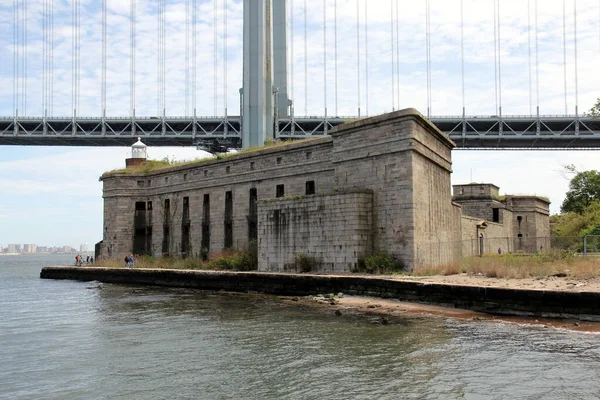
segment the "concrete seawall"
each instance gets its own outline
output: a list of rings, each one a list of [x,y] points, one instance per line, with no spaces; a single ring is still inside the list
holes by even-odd
[[[386,298],[440,305],[500,315],[509,315],[557,318],[572,318],[590,321],[600,321],[600,292],[574,292],[496,288],[418,282],[389,279],[382,277],[317,275],[243,272],[125,269],[115,269],[84,267],[43,267],[40,277],[44,279],[60,279],[114,283],[192,288],[204,290],[222,290],[236,292],[257,292],[276,295],[295,296],[313,295],[319,293],[335,293]]]

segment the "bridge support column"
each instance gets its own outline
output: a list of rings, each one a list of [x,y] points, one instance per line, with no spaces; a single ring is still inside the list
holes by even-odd
[[[263,145],[266,141],[273,138],[274,123],[273,68],[273,17],[272,0],[244,0],[244,30],[243,43],[244,49],[243,90],[242,144],[244,149]]]

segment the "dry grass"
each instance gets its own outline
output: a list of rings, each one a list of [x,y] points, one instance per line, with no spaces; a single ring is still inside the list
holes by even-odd
[[[456,274],[460,272],[472,275],[479,275],[496,278],[539,278],[555,276],[565,276],[570,278],[583,279],[600,277],[600,258],[584,258],[565,251],[552,250],[541,254],[531,255],[510,254],[502,255],[486,255],[482,257],[472,257],[464,259],[460,266],[420,267],[415,268],[414,275],[426,276],[431,275],[447,275]]]
[[[146,160],[145,162],[138,166],[128,168],[116,169],[105,172],[102,176],[107,176],[113,174],[136,174],[147,173],[175,167],[190,165],[200,165],[207,162],[217,160],[227,159],[238,155],[251,153],[268,148],[276,148],[281,147],[295,143],[300,143],[315,140],[315,138],[310,138],[306,139],[296,139],[292,141],[278,141],[270,142],[262,146],[254,147],[234,152],[223,153],[212,156],[214,157],[198,158],[190,160],[177,160],[166,158],[162,160]]]

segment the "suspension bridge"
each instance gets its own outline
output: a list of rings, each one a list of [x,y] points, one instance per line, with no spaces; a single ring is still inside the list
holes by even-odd
[[[440,12],[431,11],[434,0],[424,0],[413,21],[421,30],[423,42],[414,44],[412,37],[406,37],[404,14],[408,13],[397,0],[321,0],[308,5],[306,0],[214,0],[153,1],[129,0],[127,10],[110,10],[108,0],[87,13],[99,17],[99,24],[82,23],[80,0],[70,2],[70,37],[66,37],[64,21],[67,8],[54,0],[28,4],[27,0],[12,0],[13,38],[11,49],[13,65],[11,115],[0,117],[0,145],[128,146],[138,136],[151,146],[195,146],[213,151],[259,145],[270,139],[290,139],[323,136],[340,123],[410,106],[420,108],[437,127],[465,149],[600,149],[600,120],[580,111],[580,59],[584,53],[586,69],[600,67],[600,1],[556,0],[551,38],[540,39],[538,0],[527,0],[522,24],[515,27],[513,11],[499,0],[477,2],[492,16],[487,20],[479,14],[473,19],[473,1],[457,0],[450,2],[455,16],[453,37],[435,32]],[[494,52],[486,54],[488,68],[493,64],[493,81],[485,91],[488,113],[468,113],[467,100],[482,72],[474,60],[479,50],[467,52],[465,47],[472,46],[475,26],[493,24],[487,43]],[[551,66],[558,72],[546,86],[552,88],[552,96],[565,102],[559,113],[543,114],[540,75]],[[437,115],[433,113],[439,83],[446,79],[453,81],[455,115]],[[90,79],[82,49],[82,28],[85,37],[98,32],[96,77]],[[128,78],[124,78],[123,65],[110,67],[112,55],[123,53],[126,40],[113,38],[116,24],[124,21],[128,21]],[[436,57],[437,49],[452,43],[456,54],[448,70],[456,70],[451,79]],[[526,96],[515,100],[515,55],[520,53],[523,63],[519,90]],[[121,101],[128,96],[127,115],[110,115],[111,100]],[[169,53],[182,52],[184,64],[176,67],[181,76],[172,76]],[[129,89],[111,97],[111,75],[129,84]],[[420,49],[424,58],[415,71],[407,71],[414,46]],[[526,39],[516,46],[501,33],[516,28]],[[70,70],[56,54],[70,40]],[[421,76],[418,93],[406,91],[408,77]],[[523,112],[507,114],[503,104],[516,102]],[[154,29],[155,40],[138,45],[148,32],[148,26]],[[585,89],[600,92],[598,82],[585,81]],[[32,23],[42,22],[42,34],[33,35]],[[172,103],[180,115],[167,114],[167,98]],[[6,111],[11,100],[0,96],[0,110]],[[180,91],[174,92],[170,85],[184,77]],[[555,54],[551,62],[539,57],[548,53]],[[354,116],[340,116],[341,112],[355,109]],[[178,19],[168,19],[176,11],[183,11]],[[230,113],[228,105],[236,101],[235,112]],[[153,89],[140,91],[151,80]],[[244,42],[240,50],[230,42]],[[72,75],[70,85],[65,79],[67,71]],[[98,112],[94,113],[88,104],[96,104]],[[212,32],[212,45],[205,39]],[[232,64],[241,69],[232,74]],[[178,50],[170,47],[181,40]],[[151,79],[147,65],[153,66]],[[184,28],[173,28],[179,22]],[[421,104],[410,104],[418,98]]]

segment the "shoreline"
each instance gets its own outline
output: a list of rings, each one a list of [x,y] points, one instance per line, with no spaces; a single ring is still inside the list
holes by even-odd
[[[427,277],[419,278],[354,275],[328,275],[252,272],[140,269],[81,267],[66,267],[44,267],[39,276],[44,279],[60,279],[114,283],[193,288],[209,290],[249,293],[261,293],[282,296],[314,296],[318,294],[337,293],[388,300],[444,307],[448,310],[465,310],[493,315],[521,317],[562,319],[600,322],[600,291],[588,291],[518,288],[466,284],[457,282],[443,282],[445,277]]]

